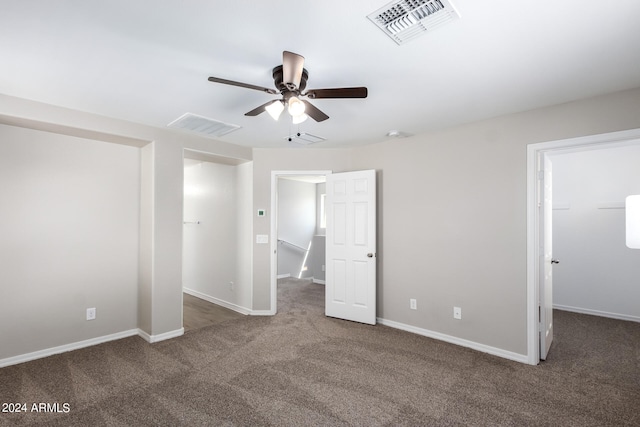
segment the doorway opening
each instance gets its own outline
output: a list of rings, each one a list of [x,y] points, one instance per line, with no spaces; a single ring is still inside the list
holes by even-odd
[[[324,247],[325,233],[322,209],[325,194],[324,185],[326,178],[332,172],[327,170],[316,170],[314,171],[273,171],[271,182],[271,284],[271,314],[277,314],[278,279],[284,280],[288,278],[309,280],[324,285],[324,262],[325,251]]]
[[[545,239],[549,239],[552,225],[545,220],[544,209],[544,199],[545,187],[552,188],[552,182],[544,183],[544,164],[555,155],[562,153],[567,153],[637,144],[640,137],[640,129],[534,144],[527,146],[527,341],[528,353],[527,360],[529,364],[538,364],[541,359],[541,349],[545,343],[542,334],[546,334],[549,325],[541,323],[545,312],[550,313],[553,307],[551,276],[547,277],[547,263],[556,261],[549,256],[545,257]],[[549,210],[552,206],[546,205]],[[546,344],[551,343],[548,339]]]
[[[242,315],[249,314],[251,305],[251,275],[252,167],[251,162],[223,157],[193,150],[184,149],[184,174],[182,258],[183,324],[186,331],[217,323]]]

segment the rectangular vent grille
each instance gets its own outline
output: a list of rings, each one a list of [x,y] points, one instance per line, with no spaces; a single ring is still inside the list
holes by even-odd
[[[299,144],[306,145],[319,142],[327,140],[326,138],[302,132],[304,133],[300,133],[294,134],[284,138],[290,142],[294,142]]]
[[[188,131],[211,137],[220,137],[241,128],[240,126],[226,123],[190,113],[186,113],[166,126],[169,127]]]
[[[399,45],[409,41],[450,21],[459,18],[459,14],[449,0],[401,0],[392,2],[381,8],[367,16],[370,21],[371,21]]]

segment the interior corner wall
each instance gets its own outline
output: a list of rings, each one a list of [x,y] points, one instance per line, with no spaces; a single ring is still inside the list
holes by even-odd
[[[183,179],[183,147],[170,141],[154,141],[153,186],[153,253],[152,257],[153,273],[153,282],[151,294],[152,307],[151,311],[152,317],[151,336],[153,341],[165,334],[179,334],[182,328],[182,257]]]
[[[640,89],[636,89],[501,117],[416,136],[353,149],[353,169],[378,169],[378,315],[384,319],[521,355],[527,355],[527,144],[640,128]],[[462,320],[455,320],[452,315],[454,305],[462,308]],[[410,298],[417,299],[418,310],[409,310]]]
[[[236,210],[237,214],[236,233],[237,243],[236,266],[236,304],[249,310],[252,308],[253,254],[253,162],[246,162],[236,166],[236,185],[237,189]]]
[[[640,194],[640,139],[634,145],[610,148],[606,148],[552,155],[553,177],[553,256],[561,262],[553,267],[553,302],[555,308],[640,322],[640,288],[638,280],[638,267],[640,263],[640,250],[626,247],[624,200],[628,195]]]
[[[132,330],[137,328],[139,228],[140,148],[10,126],[0,125],[0,292],[0,360]],[[96,320],[86,321],[86,308],[96,308]]]
[[[183,332],[182,321],[182,265],[184,182],[184,149],[219,155],[216,157],[226,157],[226,146],[229,145],[230,157],[236,159],[251,157],[250,150],[202,138],[194,139],[186,135],[170,133],[154,140],[153,177],[153,283],[151,296],[152,306],[152,329],[151,338],[173,336],[179,335]],[[232,157],[238,149],[243,157]]]
[[[153,277],[153,209],[154,205],[153,194],[154,185],[153,178],[154,143],[150,143],[140,149],[141,158],[140,167],[140,223],[139,246],[139,271],[138,294],[138,304],[137,325],[138,329],[149,335],[152,335],[152,299]]]

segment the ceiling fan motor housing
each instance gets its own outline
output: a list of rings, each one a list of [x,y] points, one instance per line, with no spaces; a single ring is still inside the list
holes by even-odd
[[[297,89],[294,85],[289,86],[283,82],[283,66],[279,65],[274,68],[272,74],[276,88],[284,95],[288,92],[293,92],[294,95],[298,95],[306,88],[306,84],[308,79],[308,71],[305,69],[302,70],[302,74],[299,86]]]

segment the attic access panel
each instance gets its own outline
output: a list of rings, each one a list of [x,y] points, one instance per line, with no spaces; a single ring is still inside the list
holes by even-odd
[[[396,0],[368,15],[367,18],[399,45],[414,39],[421,35],[455,19],[461,17],[449,0]]]
[[[290,135],[284,138],[290,142],[294,142],[303,145],[308,145],[314,143],[320,142],[326,140],[326,138],[303,132],[302,133],[298,132],[298,133]]]

